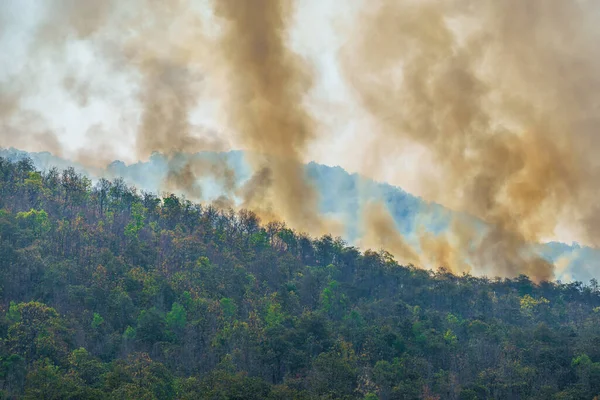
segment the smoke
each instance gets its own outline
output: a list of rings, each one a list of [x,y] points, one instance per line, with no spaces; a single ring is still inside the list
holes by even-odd
[[[251,150],[251,161],[257,174],[244,189],[246,206],[263,211],[261,216],[270,220],[273,214],[288,221],[292,226],[311,233],[325,233],[327,228],[322,217],[318,215],[316,190],[306,181],[301,161],[307,145],[315,133],[315,123],[303,106],[304,97],[312,86],[312,72],[298,55],[289,49],[287,37],[293,10],[291,1],[260,0],[249,2],[241,2],[234,0],[223,0],[214,2],[215,14],[224,21],[224,33],[219,43],[224,66],[228,73],[227,113],[230,124],[239,134],[239,141],[242,146]]]
[[[203,198],[199,179],[211,175],[225,187],[225,197],[245,192],[244,205],[264,212],[263,217],[285,219],[293,226],[312,233],[324,233],[329,230],[317,212],[317,198],[314,188],[306,182],[300,158],[314,130],[314,123],[302,106],[303,97],[311,86],[312,74],[300,58],[287,47],[286,29],[293,11],[291,2],[255,2],[241,5],[237,2],[215,2],[213,11],[224,23],[224,33],[219,36],[205,30],[199,9],[191,2],[180,0],[165,1],[137,0],[130,2],[83,2],[72,0],[55,0],[47,4],[30,49],[37,60],[53,61],[56,72],[64,74],[58,81],[77,104],[83,107],[89,104],[91,98],[118,102],[105,87],[123,81],[140,106],[138,127],[135,140],[135,158],[144,159],[157,151],[169,157],[169,170],[163,188],[182,192],[196,200]],[[222,150],[230,146],[219,133],[206,137],[207,129],[192,125],[191,118],[200,98],[209,92],[204,75],[210,70],[214,82],[225,70],[230,85],[222,85],[218,94],[228,100],[226,114],[237,134],[237,145],[249,150],[257,176],[243,188],[234,188],[235,173],[222,162],[212,165],[191,155],[182,165],[180,154],[191,154],[204,150]],[[107,66],[107,77],[88,76],[67,66],[63,60],[69,45],[85,42]],[[103,156],[82,150],[74,157],[86,165],[95,165],[111,158],[123,137],[106,142],[100,135],[93,140],[95,150],[104,149]],[[2,98],[5,110],[17,109],[15,100]],[[270,180],[259,179],[267,168]],[[114,148],[98,145],[112,141]],[[3,137],[0,144],[5,145],[12,140]],[[28,83],[30,88],[40,84],[35,80]],[[224,86],[229,88],[231,96],[226,96]],[[269,186],[257,187],[258,182]]]
[[[235,171],[228,164],[226,158],[223,153],[216,154],[216,156],[211,158],[206,158],[199,155],[186,155],[177,153],[167,161],[167,174],[164,180],[163,185],[166,190],[183,192],[190,199],[196,201],[201,201],[206,200],[202,188],[203,182],[203,178],[212,177],[219,186],[220,192],[218,203],[222,205],[227,203],[229,208],[234,206],[234,197],[237,193],[238,189]]]
[[[11,146],[23,148],[33,151],[52,151],[59,155],[63,153],[57,137],[54,133],[47,129],[42,117],[36,112],[32,110],[24,110],[22,107],[22,100],[25,95],[30,93],[32,89],[30,85],[16,78],[14,75],[10,74],[4,80],[0,80],[0,145],[7,147]],[[9,18],[0,6],[0,25]],[[1,33],[6,32],[0,27]]]
[[[21,86],[19,82],[12,81],[6,82],[0,82],[0,146],[8,147],[11,146],[34,151],[51,151],[59,156],[62,154],[62,149],[58,139],[54,133],[48,130],[41,116],[37,112],[21,109],[21,97],[26,88]]]
[[[6,147],[13,146],[31,151],[49,151],[58,156],[66,157],[67,153],[59,138],[60,132],[55,131],[40,111],[31,108],[27,101],[39,94],[42,83],[47,83],[54,74],[48,72],[48,66],[52,63],[62,66],[66,65],[65,50],[69,40],[83,40],[93,33],[106,15],[110,1],[102,2],[81,2],[64,0],[55,2],[56,8],[49,4],[39,4],[43,16],[33,28],[32,39],[22,44],[26,62],[19,64],[14,60],[8,60],[3,81],[0,77],[0,146]],[[80,104],[86,104],[87,91],[91,90],[89,82],[83,84],[64,75],[64,85],[69,93],[78,95]],[[77,160],[86,160],[86,166],[97,167],[97,161],[105,154],[101,151],[105,146],[97,140],[93,152],[83,148],[80,153],[71,157]],[[35,7],[30,4],[20,9],[9,1],[0,6],[0,15],[9,9],[13,20],[21,13],[28,14]],[[15,40],[16,36],[6,34],[4,40],[8,42]],[[60,12],[63,7],[70,12]],[[91,131],[97,131],[97,127],[92,127]],[[93,157],[86,156],[93,153]]]
[[[381,202],[369,201],[361,208],[362,219],[361,224],[363,231],[361,235],[360,244],[362,248],[370,248],[383,249],[389,252],[400,261],[411,264],[420,265],[420,258],[413,248],[406,241],[396,226],[393,218],[385,206]]]
[[[150,0],[137,0],[125,3],[110,1],[55,0],[42,5],[43,15],[36,27],[28,52],[34,63],[52,65],[53,77],[79,107],[86,108],[92,99],[117,104],[122,100],[116,93],[125,90],[126,96],[138,99],[139,121],[135,138],[135,159],[146,159],[154,152],[161,152],[169,158],[169,170],[163,189],[182,192],[196,200],[202,199],[198,179],[210,175],[227,187],[231,185],[233,171],[225,167],[224,161],[209,166],[205,160],[192,157],[183,165],[173,159],[179,154],[190,154],[203,150],[221,150],[226,146],[218,135],[203,127],[191,125],[192,112],[203,89],[203,70],[209,47],[201,21],[191,2],[176,0],[161,2]],[[81,148],[69,157],[88,167],[106,166],[109,162],[116,159],[116,150],[124,144],[125,132],[108,132],[100,126],[94,126],[87,134],[89,146]],[[5,121],[17,119],[19,131],[31,132],[31,128],[22,125],[22,101],[41,86],[43,75],[41,66],[18,76],[19,87],[0,97],[0,117]],[[31,142],[36,143],[58,155],[64,155],[64,149],[51,127],[47,126],[33,134],[16,134],[5,128],[0,135],[0,146],[12,145],[37,151],[40,146],[32,147]],[[104,69],[96,67],[92,73],[67,65],[67,54],[84,42],[103,64]],[[37,124],[43,126],[43,118],[38,115]]]
[[[597,45],[600,32],[597,28],[598,4],[590,1],[533,0],[483,1],[458,0],[390,1],[371,2],[349,34],[351,38],[341,54],[344,72],[364,107],[373,118],[378,137],[369,163],[380,166],[393,158],[390,149],[416,144],[427,149],[435,164],[436,182],[428,187],[428,195],[437,201],[480,217],[491,226],[477,246],[459,236],[474,236],[475,226],[454,224],[463,258],[472,257],[476,266],[493,265],[496,273],[511,276],[523,271],[538,279],[552,278],[552,266],[529,252],[530,243],[553,234],[561,218],[587,220],[596,213],[594,199],[598,193],[596,181],[598,173],[596,128],[598,124],[600,50]],[[598,245],[597,224],[589,224],[585,233],[591,243]],[[431,176],[423,176],[424,181],[432,182]]]

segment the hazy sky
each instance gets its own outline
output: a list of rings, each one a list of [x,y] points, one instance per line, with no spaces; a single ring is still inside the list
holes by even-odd
[[[40,0],[5,0],[0,5],[4,25],[1,38],[0,66],[0,81],[12,88],[20,81],[29,83],[33,78],[37,83],[37,91],[27,94],[21,107],[39,112],[67,148],[72,150],[85,146],[92,132],[102,132],[119,139],[119,144],[115,150],[118,157],[133,162],[132,142],[134,138],[140,111],[135,96],[135,84],[128,75],[115,73],[87,42],[71,37],[64,37],[66,46],[60,54],[39,54],[32,60],[28,51],[48,3]],[[334,1],[309,0],[301,2],[297,14],[298,25],[291,39],[292,44],[318,71],[318,80],[310,102],[314,106],[313,110],[323,121],[325,126],[337,130],[330,133],[331,142],[315,144],[314,149],[314,158],[327,163],[336,163],[335,151],[348,151],[338,148],[348,143],[347,136],[357,130],[355,122],[344,118],[339,118],[340,110],[345,109],[351,115],[352,105],[338,72],[335,60],[336,51],[340,44],[334,32]],[[227,127],[222,124],[216,115],[220,110],[219,99],[213,97],[216,93],[211,93],[211,98],[206,98],[200,93],[193,122],[219,131],[222,136],[227,136]],[[102,94],[80,102],[65,90],[65,75],[82,84],[87,85],[90,92]],[[331,119],[333,112],[328,113],[328,107],[335,107],[336,120]],[[338,11],[335,17],[338,22],[343,21]],[[350,15],[353,8],[349,7],[345,10]],[[197,2],[201,8],[203,2]]]
[[[28,83],[35,79],[38,88],[24,97],[21,108],[37,111],[44,119],[44,124],[55,133],[66,150],[71,151],[96,145],[100,134],[106,143],[113,145],[109,153],[127,162],[135,162],[135,154],[132,150],[139,121],[140,108],[136,98],[136,86],[129,75],[116,73],[87,41],[66,36],[64,50],[58,54],[45,54],[35,51],[33,60],[29,52],[35,33],[51,2],[40,0],[3,0],[0,5],[0,14],[4,24],[0,44],[3,50],[0,54],[0,82],[13,88],[21,81]],[[297,3],[295,28],[291,34],[290,43],[315,69],[316,80],[314,89],[307,98],[308,107],[319,121],[319,140],[311,144],[305,161],[313,160],[330,165],[339,165],[352,172],[363,172],[360,163],[361,155],[370,136],[369,118],[356,106],[351,92],[341,78],[336,59],[339,48],[343,43],[343,36],[336,34],[336,29],[344,30],[352,24],[354,15],[363,3],[359,1],[346,2],[344,8],[340,8],[338,0],[305,0]],[[200,94],[192,120],[195,125],[216,131],[222,140],[227,141],[230,135],[222,117],[226,112],[220,103],[218,89]],[[390,161],[389,170],[380,170],[373,178],[397,184],[419,195],[418,182],[409,171],[417,165],[422,154],[413,149],[404,152],[404,157]],[[73,80],[73,85],[82,85],[90,94],[85,100],[65,91],[65,76]],[[196,1],[199,10],[211,10],[207,1]],[[38,145],[27,143],[30,149],[41,149]],[[230,142],[230,148],[237,148],[236,143]],[[210,83],[211,77],[206,75],[206,81]],[[398,170],[408,170],[404,175]]]

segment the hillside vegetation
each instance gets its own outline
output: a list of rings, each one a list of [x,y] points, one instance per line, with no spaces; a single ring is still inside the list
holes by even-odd
[[[169,195],[162,198],[130,188],[121,180],[92,182],[72,169],[39,173],[27,159],[12,163],[0,157],[0,399],[371,399],[591,399],[600,393],[600,296],[597,282],[563,284],[548,282],[534,284],[525,276],[505,280],[468,276],[455,276],[443,269],[433,272],[400,265],[385,251],[361,251],[329,236],[312,238],[289,229],[282,222],[263,225],[251,211],[221,211]]]
[[[367,205],[381,205],[384,212],[389,212],[390,220],[406,242],[418,253],[424,256],[427,263],[427,250],[421,250],[423,232],[442,237],[452,229],[453,220],[469,221],[485,231],[485,223],[471,215],[457,212],[413,195],[396,186],[374,181],[358,174],[351,174],[342,168],[310,162],[304,166],[305,178],[314,187],[319,201],[318,212],[343,224],[342,238],[352,244],[360,243],[366,232],[375,230],[373,226],[368,226]],[[246,159],[249,153],[240,151],[187,153],[178,153],[168,157],[156,152],[145,162],[140,161],[129,165],[119,161],[112,162],[104,169],[87,168],[80,164],[53,155],[47,152],[39,153],[0,148],[0,157],[16,162],[24,158],[31,158],[35,167],[43,172],[55,166],[61,170],[72,167],[78,172],[94,179],[104,176],[110,179],[124,178],[125,183],[138,189],[160,194],[170,183],[169,175],[183,173],[186,163],[213,167],[218,171],[228,170],[227,178],[216,179],[214,170],[196,176],[198,185],[193,185],[194,192],[201,194],[202,202],[210,203],[224,195],[235,200],[235,196],[225,186],[230,184],[241,190],[253,175],[253,171]],[[548,242],[533,244],[530,250],[551,263],[561,263],[561,268],[554,271],[556,279],[566,281],[577,280],[586,282],[595,277],[600,267],[600,249],[573,243]],[[185,192],[185,186],[172,188],[179,195]],[[480,271],[491,270],[489,265],[475,265]],[[472,264],[471,260],[461,260],[468,264]],[[472,245],[477,247],[482,242],[477,242]],[[485,237],[482,231],[481,240]]]

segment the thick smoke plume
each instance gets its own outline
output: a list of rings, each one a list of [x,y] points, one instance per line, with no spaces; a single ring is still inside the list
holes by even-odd
[[[495,274],[513,275],[523,272],[540,279],[552,278],[552,266],[531,254],[528,244],[553,234],[561,218],[577,221],[595,221],[598,171],[599,84],[600,50],[597,45],[600,35],[597,25],[599,6],[593,1],[535,0],[529,1],[461,0],[390,1],[369,2],[358,24],[354,24],[349,43],[342,52],[344,70],[365,109],[374,117],[378,135],[371,163],[388,162],[394,155],[388,150],[413,144],[426,148],[434,160],[439,179],[429,188],[431,197],[440,202],[474,214],[492,226],[478,243],[459,239],[463,247],[453,249],[482,267],[493,265]],[[473,237],[476,228],[457,223],[454,234]],[[598,244],[597,224],[590,223],[585,232],[590,243]]]
[[[182,191],[194,199],[202,199],[202,192],[197,179],[211,174],[226,187],[229,195],[244,194],[244,205],[259,211],[264,218],[284,218],[293,226],[312,233],[323,233],[328,229],[317,213],[317,198],[314,188],[305,180],[301,157],[314,131],[314,122],[304,109],[302,100],[312,84],[312,72],[288,46],[287,29],[294,11],[292,1],[217,1],[211,6],[224,33],[211,36],[204,28],[199,7],[188,1],[172,0],[162,2],[150,0],[136,0],[132,2],[82,2],[71,0],[56,0],[51,3],[38,30],[31,53],[59,61],[69,41],[87,41],[110,65],[114,73],[125,74],[137,89],[135,94],[141,106],[139,126],[136,137],[136,158],[147,158],[154,152],[161,152],[172,159],[165,189]],[[236,145],[249,150],[252,163],[258,175],[243,188],[231,189],[232,172],[223,162],[217,167],[212,167],[191,156],[188,165],[181,166],[176,154],[227,148],[225,142],[214,135],[208,140],[197,134],[189,121],[205,86],[205,74],[209,70],[215,82],[226,71],[219,83],[227,82],[217,94],[225,100],[227,120],[237,135]],[[100,85],[80,80],[68,71],[62,80],[64,87],[81,106],[87,104],[90,97],[105,95],[94,89]],[[94,161],[93,154],[86,153],[86,157],[80,157],[87,165]],[[259,179],[268,168],[269,180]]]
[[[246,189],[245,205],[259,211],[261,215],[268,218],[274,214],[285,219],[293,226],[311,233],[325,233],[323,219],[317,213],[318,205],[315,190],[305,179],[301,156],[315,133],[315,123],[303,106],[304,98],[312,84],[312,73],[298,56],[289,48],[287,36],[293,10],[291,1],[258,0],[242,2],[235,0],[220,0],[214,2],[216,15],[224,20],[224,33],[219,44],[229,83],[228,96],[228,113],[231,126],[238,132],[241,145],[252,150],[251,159],[258,173]]]

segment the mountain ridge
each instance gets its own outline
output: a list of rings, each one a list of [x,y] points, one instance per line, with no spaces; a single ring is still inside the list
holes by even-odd
[[[382,202],[393,218],[396,228],[412,246],[418,247],[418,226],[425,226],[427,231],[434,234],[442,232],[447,228],[453,216],[459,215],[470,218],[475,218],[465,213],[459,213],[434,202],[429,202],[396,186],[364,177],[357,173],[350,173],[339,166],[328,166],[312,161],[304,165],[306,176],[315,187],[319,196],[319,207],[322,214],[339,218],[344,221],[345,227],[343,238],[351,243],[357,243],[361,234],[361,223],[360,206],[370,201]],[[238,150],[232,150],[225,152],[217,152],[209,151],[196,153],[192,155],[182,154],[169,158],[155,152],[148,160],[127,164],[119,160],[111,161],[103,171],[111,178],[121,177],[128,183],[140,189],[159,194],[168,176],[169,168],[176,168],[186,161],[187,157],[196,157],[225,163],[234,173],[236,186],[241,187],[252,175],[250,168],[244,159],[245,152]],[[569,244],[555,241],[535,245],[535,249],[544,258],[557,265],[555,279],[567,281],[573,280],[588,281],[596,277],[595,271],[600,270],[600,250],[574,243]],[[90,169],[80,164],[55,156],[49,152],[29,152],[11,148],[0,150],[0,156],[10,159],[30,157],[37,168],[46,169],[54,167],[61,169],[72,167],[78,172],[90,175]],[[213,201],[223,194],[222,187],[210,177],[204,179],[200,185],[206,201]]]

